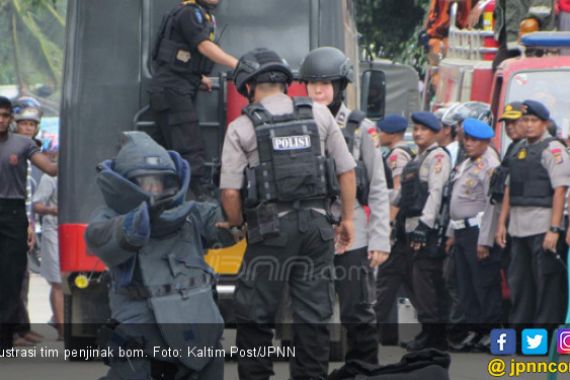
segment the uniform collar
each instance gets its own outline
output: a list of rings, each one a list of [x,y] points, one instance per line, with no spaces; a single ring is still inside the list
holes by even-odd
[[[337,114],[335,118],[335,120],[339,126],[339,127],[344,128],[346,125],[348,117],[350,113],[350,111],[347,106],[343,103],[342,103]]]
[[[258,102],[267,107],[268,106],[273,104],[277,104],[283,102],[284,99],[290,100],[289,96],[283,93],[279,93],[271,95],[265,97]]]

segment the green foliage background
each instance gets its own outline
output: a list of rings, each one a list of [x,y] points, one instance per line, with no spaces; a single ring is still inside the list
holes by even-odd
[[[47,99],[42,99],[42,103],[56,107],[59,100],[63,68],[66,0],[0,0],[0,56],[0,84],[17,84],[20,95],[28,95],[37,96],[38,90],[46,95],[51,93]],[[37,88],[42,85],[42,89]]]
[[[370,57],[386,58],[401,63],[412,65],[422,73],[425,60],[423,49],[418,43],[418,38],[423,27],[423,23],[429,4],[429,0],[354,0],[356,5],[358,29],[362,36],[361,41]]]

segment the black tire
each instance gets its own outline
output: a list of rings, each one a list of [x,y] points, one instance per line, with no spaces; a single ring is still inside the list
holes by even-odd
[[[63,333],[64,337],[64,348],[70,350],[78,350],[90,348],[92,349],[97,347],[96,338],[95,336],[78,336],[74,335],[74,327],[80,327],[80,322],[74,321],[72,313],[72,301],[73,303],[72,295],[64,295],[64,329]],[[85,361],[84,356],[76,355],[71,355],[69,358],[70,361]]]

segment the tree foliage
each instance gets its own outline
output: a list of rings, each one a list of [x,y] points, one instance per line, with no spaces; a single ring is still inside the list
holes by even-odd
[[[357,21],[359,31],[362,35],[362,42],[366,49],[369,56],[385,58],[398,62],[414,65],[418,70],[423,66],[424,56],[422,49],[418,44],[418,36],[423,27],[423,22],[430,0],[355,0],[357,11]]]
[[[35,87],[51,88],[52,92],[58,93],[61,86],[64,54],[65,14],[66,0],[0,0],[0,35],[6,36],[0,40],[0,84],[17,84],[20,96],[32,94]]]

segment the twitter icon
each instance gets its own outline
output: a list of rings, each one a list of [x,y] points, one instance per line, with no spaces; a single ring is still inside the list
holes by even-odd
[[[548,352],[548,335],[547,330],[543,329],[524,329],[522,332],[522,353],[525,355],[546,355]]]

